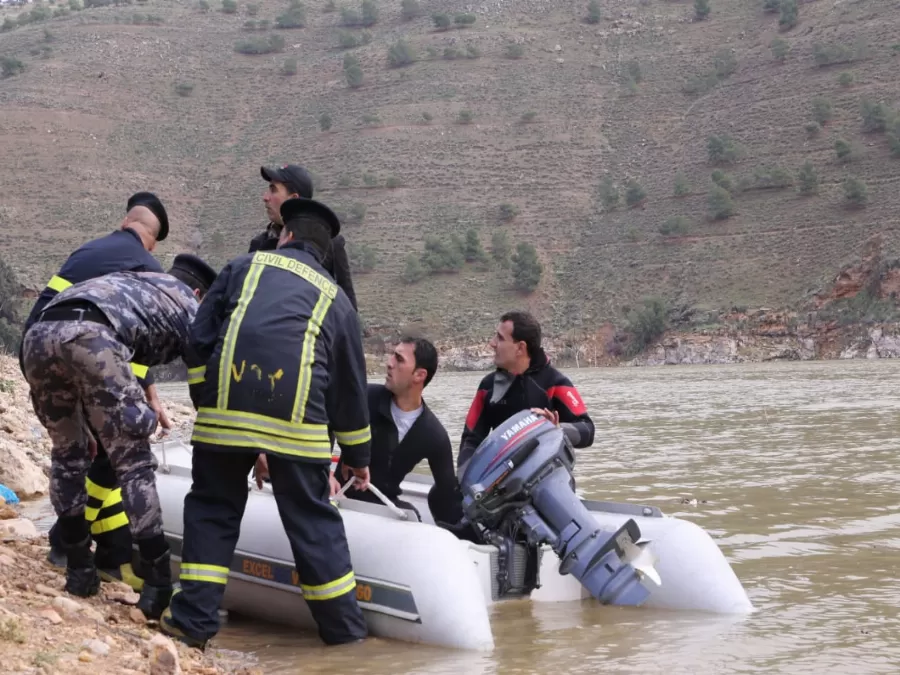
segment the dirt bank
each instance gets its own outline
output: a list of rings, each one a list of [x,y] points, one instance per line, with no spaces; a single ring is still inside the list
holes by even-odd
[[[125,584],[102,584],[100,595],[88,599],[74,598],[63,591],[64,575],[46,561],[47,540],[39,535],[30,520],[18,519],[17,508],[1,503],[0,508],[0,661],[3,673],[20,674],[92,674],[98,672],[129,674],[173,675],[177,673],[204,675],[261,673],[252,669],[247,656],[210,650],[207,654],[170,641],[144,620],[143,614],[134,606],[138,596]]]

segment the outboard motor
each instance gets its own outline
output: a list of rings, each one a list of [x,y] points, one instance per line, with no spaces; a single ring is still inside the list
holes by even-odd
[[[564,432],[541,416],[524,410],[506,420],[481,443],[464,469],[460,482],[463,498],[464,519],[484,541],[500,547],[502,561],[516,545],[524,542],[532,555],[532,588],[540,586],[536,574],[539,547],[547,542],[561,560],[560,573],[573,575],[601,604],[640,605],[651,591],[643,582],[645,574],[630,563],[643,552],[637,542],[642,534],[632,518],[615,532],[603,531],[572,489],[574,451]],[[503,589],[506,572],[501,565],[499,582]],[[649,576],[658,581],[654,569]]]

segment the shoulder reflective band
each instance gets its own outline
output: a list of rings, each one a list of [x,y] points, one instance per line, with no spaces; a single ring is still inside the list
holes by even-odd
[[[55,275],[48,281],[47,287],[57,292],[58,293],[63,291],[72,286],[72,283],[57,275]]]
[[[135,363],[131,363],[131,368],[133,372],[137,378],[145,379],[148,375],[149,367]]]

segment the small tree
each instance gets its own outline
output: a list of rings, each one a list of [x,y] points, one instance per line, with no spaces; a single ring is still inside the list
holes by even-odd
[[[465,125],[471,124],[474,118],[474,113],[470,110],[465,109],[460,111],[458,115],[458,123]]]
[[[319,126],[322,131],[329,131],[332,127],[332,119],[329,113],[323,112],[319,118]]]
[[[504,48],[504,57],[511,59],[517,59],[521,58],[524,54],[524,49],[523,45],[516,43],[509,43]]]
[[[590,0],[587,7],[587,14],[586,21],[590,24],[595,24],[599,23],[602,17],[601,11],[598,0]]]
[[[517,245],[516,252],[512,258],[512,273],[515,287],[530,294],[537,288],[540,282],[543,270],[543,266],[538,257],[535,247],[527,242],[521,242]]]
[[[487,256],[481,243],[478,233],[475,229],[468,229],[464,245],[464,257],[467,262],[483,262],[487,260]]]
[[[445,13],[436,13],[432,15],[432,20],[434,25],[436,29],[440,30],[444,30],[448,29],[451,25],[451,19],[449,15]]]
[[[850,161],[852,157],[852,147],[850,143],[842,138],[835,141],[834,146],[837,158],[840,163],[846,163]]]
[[[511,248],[507,233],[503,230],[498,230],[493,233],[491,241],[491,256],[501,267],[505,269],[509,267],[510,261]]]
[[[620,199],[620,193],[613,180],[610,176],[606,176],[601,183],[599,190],[601,202],[603,206],[606,210],[613,210],[619,205]]]
[[[705,20],[711,12],[709,0],[694,0],[695,15],[698,20]]]
[[[823,127],[833,118],[833,109],[830,101],[822,97],[818,97],[812,100],[812,113],[815,120]]]
[[[797,24],[798,20],[798,9],[797,0],[781,0],[780,7],[781,13],[779,21],[779,24],[782,30],[789,30]]]
[[[301,4],[293,4],[290,8],[276,18],[275,24],[278,29],[292,29],[305,27],[307,20],[305,7]]]
[[[811,162],[807,161],[800,169],[797,174],[798,184],[798,192],[803,195],[808,195],[815,194],[818,190],[819,178]]]
[[[421,7],[418,0],[402,0],[401,5],[401,17],[403,21],[411,21],[421,16],[422,12]]]
[[[638,206],[646,197],[646,192],[638,182],[632,179],[626,182],[626,193],[625,197],[627,205],[630,207]]]
[[[863,131],[867,133],[882,132],[886,130],[890,115],[890,109],[882,102],[876,103],[869,99],[864,99],[861,104],[861,112],[863,123]]]
[[[740,148],[732,138],[726,135],[720,136],[709,136],[707,144],[709,159],[710,163],[734,163],[739,158],[740,152]]]
[[[537,111],[528,111],[523,113],[520,119],[521,123],[529,123],[533,122],[537,115]]]
[[[406,41],[402,39],[389,47],[388,54],[388,61],[389,67],[395,68],[411,64],[416,60],[416,56],[412,47]]]
[[[726,219],[733,215],[734,211],[733,201],[731,195],[728,190],[718,185],[714,185],[709,193],[708,200],[709,211],[712,218],[716,220],[721,220]]]
[[[379,16],[378,8],[374,0],[362,0],[361,11],[361,22],[363,26],[370,27],[377,23]]]
[[[628,311],[626,331],[630,333],[632,339],[629,348],[630,356],[639,353],[664,334],[667,327],[667,310],[665,302],[658,298],[645,298],[642,302],[642,306]]]
[[[854,178],[849,178],[843,182],[843,188],[846,202],[852,207],[860,208],[866,205],[868,200],[868,193],[866,184],[861,180]]]
[[[725,189],[730,193],[733,193],[734,189],[734,181],[732,176],[719,169],[715,169],[711,175],[711,179],[714,184]]]
[[[767,13],[779,13],[781,6],[781,0],[764,0],[764,11]]]
[[[519,213],[519,209],[513,204],[508,203],[504,203],[499,206],[499,211],[501,220],[506,221],[512,220]]]
[[[236,0],[222,0],[222,12],[228,14],[235,14],[237,11],[237,4]]]
[[[477,20],[477,15],[470,13],[462,13],[454,15],[454,24],[460,28],[464,28],[473,25]]]
[[[5,56],[0,59],[0,72],[2,72],[2,77],[7,78],[12,77],[24,72],[25,66],[18,58]]]
[[[343,68],[346,80],[350,88],[357,88],[361,86],[363,82],[363,72],[356,57],[351,54],[346,54],[343,63]]]
[[[675,177],[674,188],[674,197],[683,197],[691,193],[691,187],[685,175],[679,172]]]
[[[353,249],[353,255],[349,256],[352,272],[359,274],[366,274],[372,272],[376,268],[378,261],[378,254],[372,247],[366,244],[362,244]]]
[[[838,83],[843,87],[849,87],[853,84],[854,80],[854,75],[850,72],[842,72],[838,78]]]
[[[402,274],[403,280],[410,284],[416,283],[424,279],[427,273],[418,255],[414,253],[411,253],[407,256],[404,270]]]
[[[785,62],[790,50],[789,44],[784,39],[775,37],[770,44],[774,60],[780,63]]]
[[[281,70],[282,75],[288,76],[292,76],[296,75],[297,71],[297,67],[298,63],[296,58],[289,58],[285,60]]]

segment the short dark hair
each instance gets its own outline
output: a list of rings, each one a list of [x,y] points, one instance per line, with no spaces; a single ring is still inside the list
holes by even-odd
[[[331,238],[327,222],[323,219],[311,214],[305,214],[294,218],[284,223],[284,228],[293,235],[294,241],[303,241],[312,244],[319,253],[319,260],[322,261],[331,246]]]
[[[174,268],[169,270],[168,274],[174,277],[186,285],[193,290],[199,290],[201,296],[203,296],[209,291],[209,286],[202,282],[196,277],[185,270],[178,268]]]
[[[513,340],[517,342],[521,341],[525,342],[529,357],[534,356],[541,347],[542,340],[540,323],[529,312],[515,311],[511,311],[502,315],[500,319],[501,323],[509,321],[513,324],[512,333]]]
[[[410,335],[405,335],[399,339],[399,344],[412,344],[414,348],[415,369],[424,368],[426,371],[426,376],[423,387],[427,386],[436,372],[438,365],[438,355],[435,346],[428,340],[422,337],[417,337]]]

